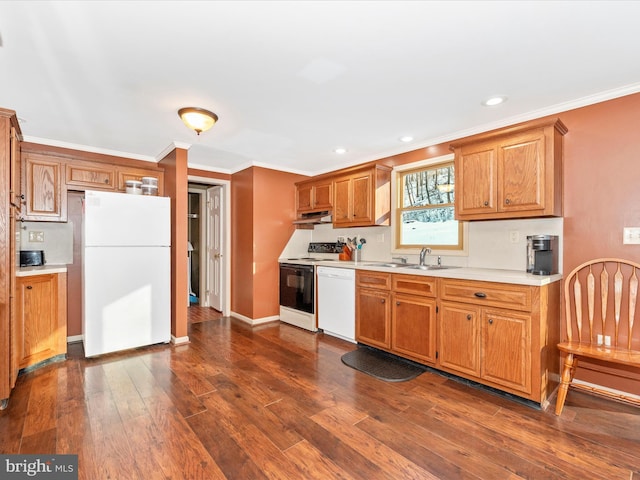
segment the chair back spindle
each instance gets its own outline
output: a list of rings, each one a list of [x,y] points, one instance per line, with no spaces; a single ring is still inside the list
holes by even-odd
[[[579,358],[589,358],[616,364],[640,367],[640,333],[634,330],[639,283],[636,270],[640,267],[638,263],[616,258],[598,258],[584,263],[573,270],[565,279],[564,292],[566,330],[564,334],[565,340],[558,344],[558,349],[566,355],[556,405],[556,414],[560,414],[563,408],[569,386],[572,382]],[[599,285],[596,281],[596,274],[600,277]],[[613,295],[609,295],[611,286]]]

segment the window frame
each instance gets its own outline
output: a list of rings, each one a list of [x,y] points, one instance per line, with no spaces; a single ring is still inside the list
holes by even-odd
[[[454,160],[454,155],[450,154],[394,167],[392,174],[392,252],[398,254],[417,254],[423,246],[429,246],[432,250],[432,254],[468,256],[468,222],[458,221],[458,245],[429,245],[401,244],[400,240],[401,228],[402,224],[401,219],[402,212],[406,210],[402,208],[403,193],[400,184],[404,175],[410,173],[417,171],[434,169],[441,165],[451,164]],[[448,204],[427,206],[426,208],[443,208],[444,205],[455,210],[455,196],[454,203]]]

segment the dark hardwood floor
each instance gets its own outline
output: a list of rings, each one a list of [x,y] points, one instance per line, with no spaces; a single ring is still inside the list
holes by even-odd
[[[557,479],[640,479],[640,408],[570,390],[562,417],[547,413],[428,371],[410,382],[385,383],[344,366],[339,357],[356,346],[340,340],[277,323],[253,328],[236,319],[211,317],[191,306],[190,313],[200,315],[198,322],[190,322],[190,344],[179,346],[156,346],[84,360],[81,344],[71,344],[67,361],[50,364],[20,377],[7,409],[0,413],[0,453],[78,453],[80,479],[351,479]]]

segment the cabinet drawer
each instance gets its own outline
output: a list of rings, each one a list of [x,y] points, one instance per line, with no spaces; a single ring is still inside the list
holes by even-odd
[[[483,282],[448,280],[443,280],[441,287],[441,293],[440,298],[443,300],[470,303],[522,311],[531,311],[532,305],[532,287],[528,286],[514,285],[497,283]]]
[[[392,287],[393,291],[430,297],[436,297],[436,279],[432,277],[414,275],[394,274],[392,277]]]
[[[366,271],[358,270],[356,273],[356,280],[357,286],[362,287],[390,290],[391,286],[391,274],[382,272]]]

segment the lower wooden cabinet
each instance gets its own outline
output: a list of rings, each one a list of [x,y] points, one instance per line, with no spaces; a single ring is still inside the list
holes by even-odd
[[[391,347],[391,294],[386,286],[390,278],[390,274],[362,273],[358,271],[356,275],[357,282],[356,297],[356,341],[387,350]],[[367,282],[371,278],[376,279],[380,278],[382,288]]]
[[[363,343],[424,363],[434,363],[436,359],[436,279],[430,277],[358,271],[356,275],[357,288],[356,309],[356,341]]]
[[[439,364],[446,369],[475,377],[529,394],[531,389],[531,317],[506,310],[487,310],[471,305],[443,302],[441,306],[439,329],[440,333]]]
[[[66,305],[66,273],[55,273],[18,277],[16,281],[16,319],[17,323],[15,345],[18,358],[18,366],[21,370],[67,352]]]
[[[360,342],[471,380],[523,397],[546,406],[548,397],[556,388],[559,378],[559,356],[556,348],[559,332],[560,281],[541,286],[532,286],[430,277],[359,270],[356,274],[356,340]]]
[[[480,377],[480,336],[479,332],[480,308],[463,304],[442,302],[439,314],[439,364],[443,367],[473,376]]]

